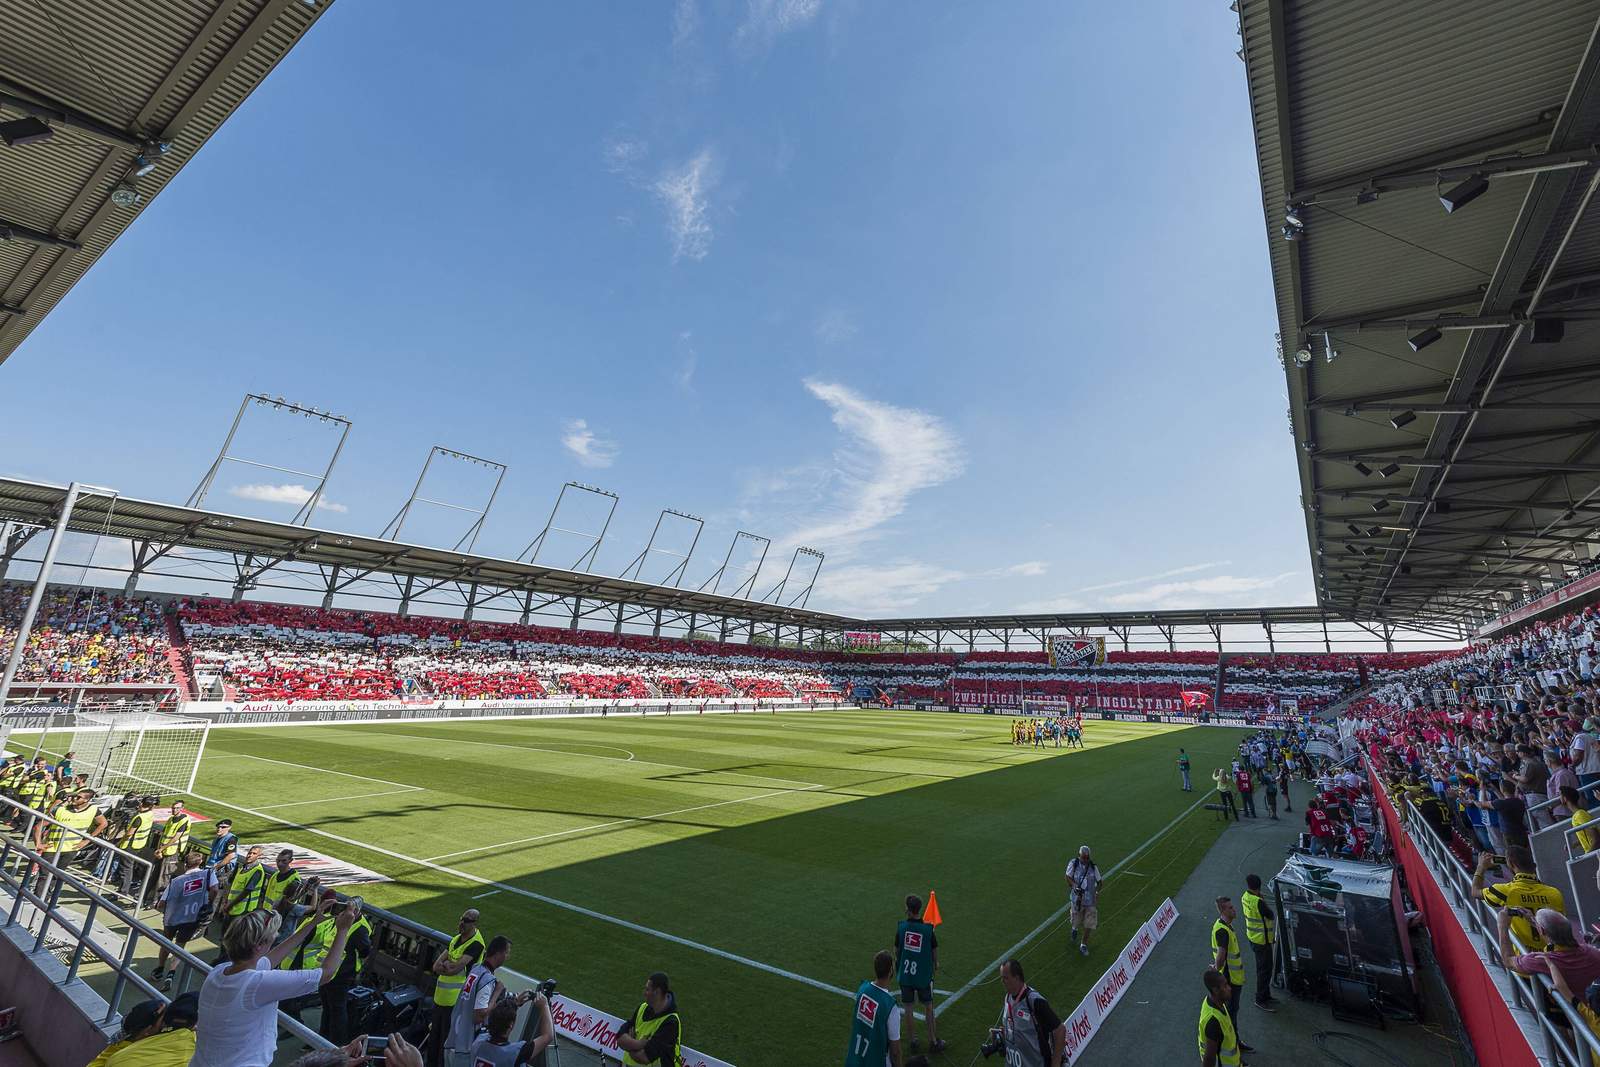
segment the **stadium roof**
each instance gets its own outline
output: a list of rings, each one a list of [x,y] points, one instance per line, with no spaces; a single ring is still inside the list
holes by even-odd
[[[1315,580],[1321,603],[1353,617],[1493,615],[1502,596],[1557,577],[1566,561],[1588,558],[1600,500],[1600,247],[1595,141],[1600,140],[1600,1],[1526,0],[1515,5],[1239,0],[1238,5],[1293,433]]]
[[[317,568],[328,589],[343,590],[373,574],[416,579],[421,587],[472,586],[479,606],[491,606],[504,595],[583,599],[595,608],[614,604],[636,610],[623,621],[635,621],[647,613],[697,614],[704,622],[719,618],[832,632],[867,630],[915,635],[1025,631],[1037,636],[1054,629],[1156,630],[1170,642],[1177,630],[1206,627],[1219,636],[1218,626],[1312,627],[1349,622],[1337,612],[1314,606],[1126,612],[930,617],[866,620],[770,602],[756,601],[394,541],[131,498],[87,487],[75,506],[68,528],[76,532],[130,540],[145,572],[164,554],[190,549],[231,555],[239,584],[248,589],[284,564]],[[54,523],[68,491],[66,487],[0,478],[0,518],[35,532]],[[1389,622],[1361,628],[1381,640],[1395,627]],[[1435,625],[1423,631],[1445,639],[1459,638],[1460,632]],[[1,560],[20,547],[0,544]],[[96,564],[98,569],[125,569]]]
[[[0,363],[5,359],[246,98],[329,6],[332,0],[188,0],[160,5],[119,0],[76,0],[72,3],[22,2],[7,4],[0,41]],[[161,309],[161,302],[142,294],[137,305],[146,312]]]

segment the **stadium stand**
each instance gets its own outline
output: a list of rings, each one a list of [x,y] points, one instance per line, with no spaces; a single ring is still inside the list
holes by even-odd
[[[143,598],[127,599],[97,590],[54,586],[48,590],[30,634],[19,677],[26,681],[84,684],[173,683],[172,646],[161,605]],[[0,649],[11,650],[30,587],[8,584],[0,587]]]

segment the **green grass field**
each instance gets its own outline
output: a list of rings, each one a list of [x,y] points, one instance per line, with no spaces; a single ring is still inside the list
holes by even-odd
[[[889,945],[905,894],[936,889],[942,910],[938,988],[953,991],[982,980],[940,1017],[949,1062],[966,1063],[997,1011],[1001,994],[989,965],[1064,904],[1061,869],[1080,843],[1089,843],[1106,870],[1159,833],[1161,838],[1106,885],[1097,950],[1082,959],[1055,923],[1024,949],[1030,980],[1063,1011],[1073,1007],[1141,922],[1179,886],[1222,829],[1209,811],[1184,812],[1204,794],[1180,792],[1174,761],[1179,744],[1189,748],[1200,781],[1236,747],[1240,730],[1091,722],[1085,751],[1015,749],[1006,718],[913,712],[839,711],[766,715],[357,725],[212,730],[193,800],[211,818],[232,817],[243,840],[289,840],[379,871],[394,881],[362,890],[369,901],[447,931],[466,905],[482,909],[484,932],[513,938],[513,969],[559,979],[564,993],[622,1015],[636,1003],[644,974],[662,968],[674,978],[690,1045],[744,1066],[839,1063],[848,1028],[848,991],[869,974],[872,954]]]

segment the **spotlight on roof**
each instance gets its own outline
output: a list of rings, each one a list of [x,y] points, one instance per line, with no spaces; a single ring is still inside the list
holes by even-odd
[[[1373,473],[1371,468],[1362,462],[1357,461],[1353,465],[1353,469],[1363,477],[1369,477]]]
[[[1390,418],[1389,422],[1394,429],[1398,430],[1415,421],[1417,416],[1414,411],[1406,410],[1397,413]]]
[[[137,188],[132,182],[124,181],[114,186],[108,199],[115,205],[124,208],[136,207],[142,198]]]
[[[1390,501],[1386,498],[1378,498],[1372,505],[1373,512],[1380,513],[1388,509],[1390,505]]]
[[[1379,197],[1377,189],[1367,188],[1357,192],[1355,199],[1356,205],[1363,205],[1377,201]]]
[[[131,173],[135,177],[143,177],[155,170],[161,159],[171,148],[170,142],[148,142],[134,160]]]
[[[1361,536],[1362,532],[1359,527],[1352,523],[1353,524],[1347,524],[1347,527],[1354,536]]]
[[[1414,352],[1418,352],[1441,339],[1443,334],[1436,328],[1430,327],[1408,339],[1408,345]]]
[[[1294,361],[1297,366],[1303,367],[1307,365],[1311,362],[1313,355],[1309,345],[1304,345],[1296,350],[1294,357]]]
[[[1291,203],[1286,206],[1284,218],[1286,225],[1298,230],[1303,229],[1305,225],[1302,205]]]
[[[1398,464],[1392,462],[1379,469],[1379,473],[1382,477],[1387,478],[1391,477],[1399,472],[1401,468]]]
[[[1368,527],[1367,532],[1368,536],[1375,537],[1379,536],[1383,532],[1384,532],[1382,527],[1376,525]]]
[[[1545,319],[1541,318],[1533,321],[1531,330],[1530,343],[1535,344],[1558,343],[1564,338],[1564,321],[1560,319]]]
[[[1280,230],[1280,234],[1283,239],[1287,241],[1297,241],[1301,239],[1304,232],[1303,227],[1296,227],[1285,223]]]
[[[1474,174],[1454,187],[1439,194],[1440,202],[1447,213],[1452,213],[1481,196],[1488,188],[1488,180],[1483,174]]]
[[[41,119],[31,116],[21,118],[0,123],[0,137],[8,146],[17,147],[50,139],[53,135],[53,129]]]

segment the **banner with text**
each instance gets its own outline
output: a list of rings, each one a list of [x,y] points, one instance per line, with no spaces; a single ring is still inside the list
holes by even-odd
[[[1149,920],[1141,926],[1116,960],[1095,985],[1074,1012],[1064,1017],[1067,1034],[1063,1063],[1068,1064],[1076,1061],[1109,1014],[1124,995],[1155,947],[1169,931],[1179,915],[1174,902],[1168,897]]]
[[[621,1060],[616,1039],[623,1020],[558,994],[551,999],[552,1020],[557,1034],[580,1045],[598,1051],[607,1059]],[[682,1067],[733,1067],[724,1061],[698,1052],[686,1046],[682,1048]]]

